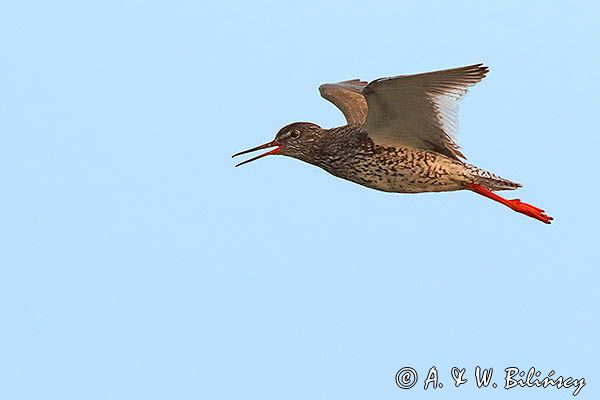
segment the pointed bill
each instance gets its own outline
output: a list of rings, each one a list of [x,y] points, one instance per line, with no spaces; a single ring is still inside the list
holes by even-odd
[[[260,150],[268,148],[277,147],[267,152],[247,160],[239,163],[234,166],[237,167],[248,163],[264,157],[270,155],[276,154],[280,152],[282,145],[274,140],[265,144],[243,151],[239,152],[233,155],[232,158],[241,155]]]

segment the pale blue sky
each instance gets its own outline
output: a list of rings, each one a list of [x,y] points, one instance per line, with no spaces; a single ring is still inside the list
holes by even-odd
[[[494,367],[499,385],[504,367],[536,368],[588,381],[578,398],[598,398],[598,199],[598,115],[600,86],[597,5],[583,2],[556,7],[546,2],[324,2],[154,2],[135,0],[91,2],[4,1],[0,8],[0,177],[3,189],[0,201],[0,399],[407,399],[571,399],[568,389],[475,389],[472,381],[455,390],[448,374],[450,367]],[[231,153],[271,140],[280,127],[295,120],[313,121],[325,127],[343,124],[342,114],[318,96],[318,84],[359,77],[365,79],[454,67],[485,61],[492,71],[461,103],[461,144],[471,163],[525,184],[514,196],[545,208],[557,220],[549,227],[469,192],[411,195],[381,193],[339,180],[316,168],[288,158],[270,157],[236,170]],[[397,369],[413,365],[422,377],[435,364],[446,387],[433,393],[419,386],[404,392],[393,383]]]

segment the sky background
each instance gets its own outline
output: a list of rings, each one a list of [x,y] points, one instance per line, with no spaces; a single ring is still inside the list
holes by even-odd
[[[582,1],[558,7],[547,2],[373,1],[351,4],[345,1],[259,2],[152,1],[4,1],[0,10],[0,399],[463,399],[568,399],[573,389],[475,389],[474,366],[494,367],[494,381],[503,386],[503,369],[512,366],[587,380],[578,398],[599,398],[598,342],[598,118],[600,83],[598,5]],[[525,185],[514,196],[544,208],[556,219],[550,227],[470,192],[409,195],[381,193],[335,178],[316,168],[286,157],[270,157],[236,170],[230,154],[271,140],[280,127],[292,121],[313,121],[326,128],[343,124],[343,114],[318,96],[318,84],[360,77],[365,80],[480,63],[490,65],[490,75],[461,102],[460,142],[470,162]],[[395,386],[395,372],[408,365],[418,370],[419,384],[405,391]],[[437,366],[444,389],[423,391],[423,380],[430,366]],[[469,383],[455,389],[448,373],[452,366],[466,367]]]

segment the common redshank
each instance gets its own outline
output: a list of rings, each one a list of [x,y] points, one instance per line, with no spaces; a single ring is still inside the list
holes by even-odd
[[[292,157],[319,167],[335,176],[375,189],[388,192],[411,193],[470,190],[505,205],[513,210],[548,224],[554,220],[541,209],[515,199],[506,199],[493,192],[501,190],[514,190],[522,185],[464,162],[456,138],[458,123],[458,100],[466,94],[468,89],[486,76],[488,68],[480,64],[419,74],[381,78],[368,83],[357,79],[330,84],[324,84],[319,87],[320,94],[339,108],[346,118],[347,125],[326,130],[313,123],[297,121],[282,128],[271,142],[234,154],[233,157],[262,149],[273,148],[267,152],[235,165],[239,166],[266,156],[278,154]]]

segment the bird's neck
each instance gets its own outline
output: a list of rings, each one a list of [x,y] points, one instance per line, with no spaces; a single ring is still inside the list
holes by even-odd
[[[319,137],[312,148],[308,158],[306,161],[322,168],[331,173],[337,174],[341,167],[355,157],[357,153],[362,152],[367,149],[372,142],[360,129],[359,125],[346,125],[344,126],[321,130]]]

